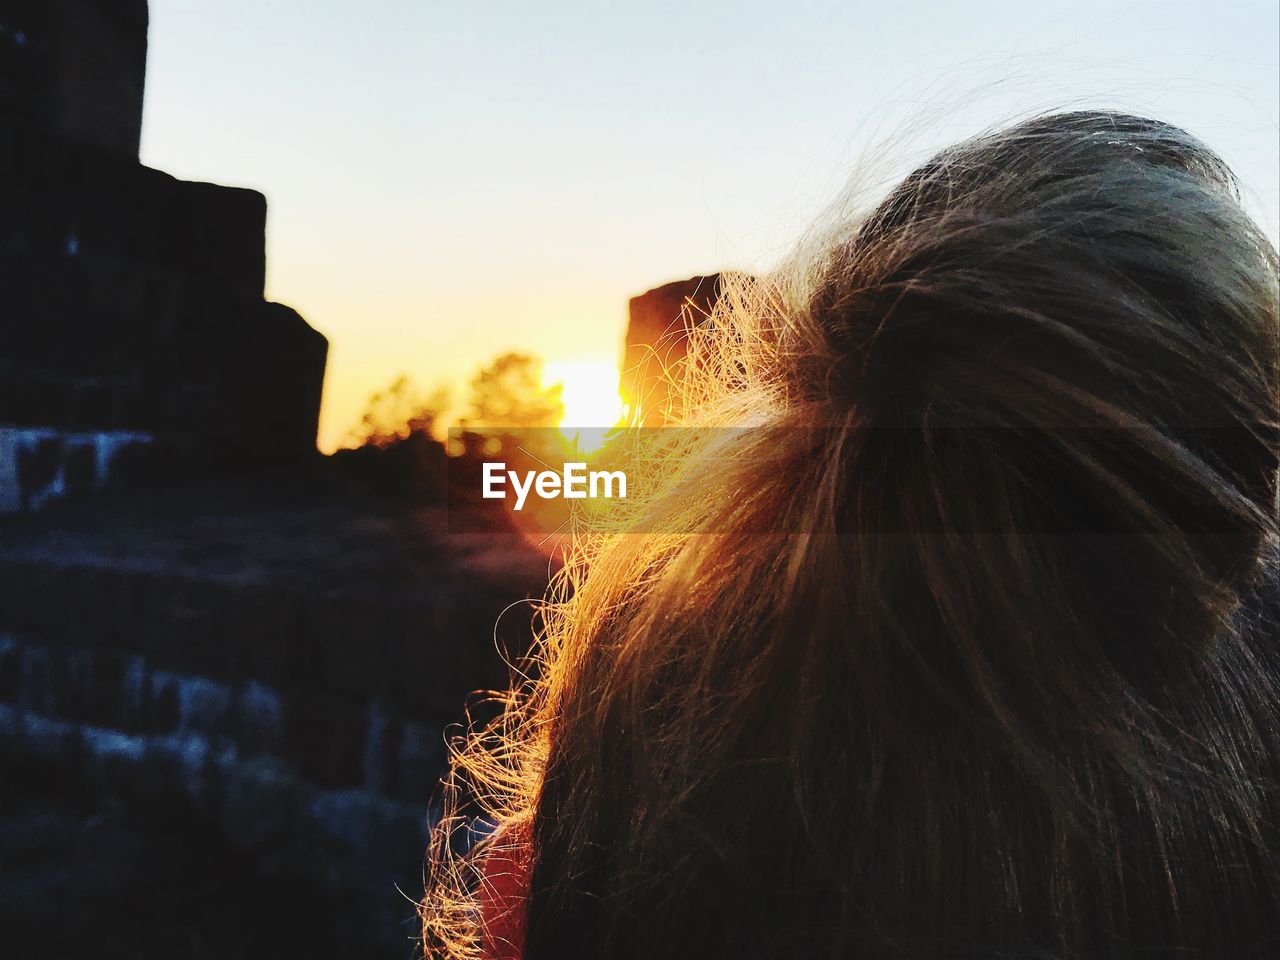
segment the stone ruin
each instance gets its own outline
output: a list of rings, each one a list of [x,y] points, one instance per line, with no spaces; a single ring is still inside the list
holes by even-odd
[[[518,658],[531,633],[528,604],[546,588],[546,558],[499,535],[450,537],[441,506],[381,500],[318,471],[267,471],[311,459],[328,344],[291,309],[263,300],[266,200],[254,191],[180,181],[138,162],[148,23],[145,0],[0,0],[0,682],[0,925],[14,949],[38,945],[42,956],[178,956],[203,936],[211,956],[402,956],[413,951],[413,897],[421,885],[422,849],[450,725],[459,723],[468,691],[505,686],[510,678],[496,647]],[[671,406],[643,376],[647,358],[678,364],[687,334],[717,296],[717,277],[663,286],[632,300],[622,389],[660,418]],[[130,489],[137,474],[178,466],[180,481]],[[120,495],[92,500],[72,496],[110,486]]]
[[[95,490],[157,465],[246,468],[299,460],[313,454],[328,342],[291,309],[264,300],[266,201],[257,191],[179,180],[139,163],[148,20],[146,0],[0,0],[0,343],[0,514],[31,510],[62,496]]]
[[[689,331],[707,318],[721,291],[720,274],[667,283],[633,298],[629,301],[629,317],[621,370],[620,391],[624,404],[633,411],[639,403],[641,426],[659,426],[679,415],[678,404],[665,373],[673,373],[685,355]]]
[[[503,682],[507,673],[493,649],[494,623],[512,598],[540,590],[541,563],[517,574],[482,547],[473,562],[445,540],[436,514],[364,499],[317,478],[315,438],[328,343],[293,310],[264,300],[266,201],[255,191],[178,180],[138,162],[149,17],[145,0],[0,0],[0,785],[0,955],[184,956],[205,936],[216,956],[289,956],[301,930],[311,957],[325,944],[344,955],[400,957],[411,942],[413,907],[399,892],[419,884],[429,797],[443,768],[444,729],[459,719],[467,691]],[[299,905],[298,918],[276,904],[287,889]]]

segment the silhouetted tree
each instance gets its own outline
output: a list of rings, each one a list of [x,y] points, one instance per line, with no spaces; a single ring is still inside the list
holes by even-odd
[[[440,387],[424,398],[408,376],[401,375],[386,388],[373,394],[359,424],[349,432],[349,438],[355,446],[371,445],[385,447],[415,435],[431,436],[436,425],[451,403],[451,391],[446,387]]]
[[[558,384],[546,388],[541,381],[541,360],[534,355],[509,352],[498,357],[473,378],[470,385],[470,412],[463,422],[463,427],[480,431],[509,428],[531,428],[555,426],[563,414],[562,387]]]

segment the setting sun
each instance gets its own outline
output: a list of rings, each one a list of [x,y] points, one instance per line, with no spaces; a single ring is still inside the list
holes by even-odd
[[[560,428],[604,428],[614,426],[622,417],[623,409],[619,391],[619,374],[616,364],[601,360],[577,360],[545,363],[543,380],[547,385],[561,384],[564,412],[559,424]]]

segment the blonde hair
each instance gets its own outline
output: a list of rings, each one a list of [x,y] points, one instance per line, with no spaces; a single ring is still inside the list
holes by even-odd
[[[461,958],[484,955],[476,887],[489,849],[520,836],[533,855],[527,957],[1130,956],[1141,950],[1188,950],[1198,956],[1251,957],[1280,935],[1275,808],[1280,758],[1280,678],[1273,613],[1280,416],[1276,251],[1240,208],[1229,170],[1186,132],[1144,118],[1089,112],[1039,117],[943,151],[865,214],[844,218],[770,277],[727,276],[710,320],[693,332],[682,374],[687,416],[699,425],[735,427],[732,458],[684,458],[682,482],[642,510],[673,521],[651,532],[582,542],[543,603],[536,645],[496,719],[456,743],[446,816],[434,833],[423,913],[427,955]]]

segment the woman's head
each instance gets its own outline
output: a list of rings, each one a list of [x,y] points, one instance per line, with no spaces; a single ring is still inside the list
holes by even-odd
[[[1279,934],[1275,778],[1280,769],[1280,675],[1263,596],[1274,573],[1280,406],[1276,252],[1241,209],[1230,171],[1187,133],[1150,120],[1101,112],[1046,116],[947,149],[909,176],[869,213],[837,222],[819,247],[768,278],[730,278],[709,323],[693,333],[686,368],[690,416],[709,426],[750,424],[700,477],[651,506],[666,519],[697,515],[699,535],[625,535],[594,546],[547,611],[534,679],[517,691],[505,719],[462,751],[458,773],[498,820],[531,830],[534,867],[527,957],[1127,956],[1139,948],[1234,956]],[[443,830],[426,911],[429,943],[466,947],[471,923],[465,872],[448,869]]]

